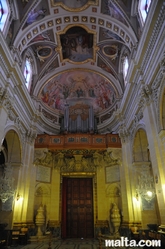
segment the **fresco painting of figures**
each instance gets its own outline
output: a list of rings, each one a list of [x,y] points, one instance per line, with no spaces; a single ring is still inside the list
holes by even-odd
[[[63,59],[68,59],[75,62],[80,62],[84,61],[88,59],[92,59],[93,57],[93,34],[88,33],[86,30],[81,27],[77,26],[75,27],[69,28],[65,34],[60,35],[60,39],[62,48],[62,53]]]
[[[114,103],[116,98],[118,94],[115,89],[112,85],[107,79],[96,73],[88,71],[77,70],[77,72],[73,71],[68,71],[53,78],[49,81],[47,83],[41,90],[39,95],[39,99],[41,99],[44,103],[46,105],[51,108],[59,110],[63,113],[66,104],[72,106],[77,104],[85,104],[90,106],[92,105],[95,113],[99,112],[108,108]]]

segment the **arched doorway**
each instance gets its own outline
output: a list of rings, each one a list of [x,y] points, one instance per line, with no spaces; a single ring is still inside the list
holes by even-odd
[[[2,145],[2,150],[0,153],[0,177],[1,177],[0,181],[1,185],[3,182],[3,187],[0,187],[1,191],[0,198],[1,199],[0,204],[0,209],[1,223],[3,223],[7,224],[6,229],[10,230],[12,228],[13,224],[13,220],[15,216],[17,211],[15,207],[14,209],[16,197],[17,193],[18,194],[17,190],[17,186],[19,177],[19,169],[21,162],[21,147],[19,137],[16,131],[12,129],[7,132]],[[3,196],[3,189],[5,193]]]

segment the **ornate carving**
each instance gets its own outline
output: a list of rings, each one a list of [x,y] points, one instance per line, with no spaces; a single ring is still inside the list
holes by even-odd
[[[93,158],[87,158],[82,155],[74,155],[76,156],[69,157],[65,156],[65,159],[62,167],[61,168],[61,172],[94,172],[96,169],[95,165],[93,163]]]
[[[58,169],[62,168],[63,166],[64,164],[65,166],[64,155],[64,154],[60,152],[55,156],[55,166],[54,167]]]
[[[102,159],[102,155],[100,153],[96,152],[93,154],[93,162],[96,168],[97,167],[100,165]]]
[[[2,101],[3,97],[5,93],[5,89],[2,87],[0,87],[0,104]]]
[[[58,169],[62,172],[95,172],[97,167],[102,166],[102,164],[101,164],[103,156],[102,156],[101,152],[90,150],[92,151],[83,150],[77,151],[79,150],[74,151],[70,150],[64,150],[61,152],[54,152],[54,168]]]
[[[26,135],[28,138],[30,143],[33,143],[35,140],[37,136],[37,133],[35,129],[34,128],[30,128],[30,130],[29,128],[26,134]]]
[[[151,88],[147,85],[144,85],[141,90],[139,101],[139,104],[138,104],[140,108],[141,106],[142,110],[146,105],[149,105],[152,99],[152,92]]]
[[[53,115],[46,111],[47,110],[42,109],[42,111],[43,115],[54,123],[57,122],[57,117]]]
[[[51,166],[53,162],[53,159],[52,152],[49,151],[44,149],[45,150],[35,150],[34,159],[34,165],[36,165]]]
[[[8,115],[10,120],[13,121],[16,119],[16,115],[13,111],[13,110],[10,109]]]
[[[118,163],[118,159],[114,159],[112,156],[112,151],[108,152],[107,150],[106,152],[104,152],[103,158],[106,164],[110,166],[111,165],[117,165]]]
[[[122,143],[124,143],[128,141],[130,136],[130,132],[126,129],[125,124],[121,124],[120,127],[119,131],[119,135],[121,139]]]
[[[132,122],[129,128],[130,138],[133,139],[133,136],[134,132],[139,124],[143,118],[143,112],[142,108],[140,108],[137,113],[136,113]]]
[[[160,63],[161,74],[163,74],[164,76],[165,72],[165,53],[164,51],[163,57]]]
[[[9,94],[5,88],[1,87],[0,88],[0,102],[7,110],[7,111],[11,110],[14,103],[14,99],[9,96]]]

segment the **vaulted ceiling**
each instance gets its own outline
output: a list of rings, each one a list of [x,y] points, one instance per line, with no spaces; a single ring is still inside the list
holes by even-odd
[[[106,0],[102,1],[98,0],[31,0],[17,0],[15,3],[15,11],[17,18],[12,21],[7,38],[8,45],[12,46],[18,51],[20,58],[20,62],[23,71],[25,58],[29,58],[33,67],[33,74],[32,83],[29,91],[33,100],[42,111],[46,118],[51,119],[54,117],[56,122],[64,113],[65,105],[74,106],[88,105],[93,107],[94,113],[102,124],[106,121],[112,119],[112,115],[120,105],[125,87],[123,76],[122,64],[124,56],[130,56],[137,45],[140,34],[140,26],[136,15],[134,15],[136,9],[133,2],[129,0]]]

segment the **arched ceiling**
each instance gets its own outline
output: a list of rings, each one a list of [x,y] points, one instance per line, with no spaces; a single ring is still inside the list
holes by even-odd
[[[24,60],[25,56],[29,56],[33,66],[33,78],[30,90],[30,94],[34,100],[39,102],[46,110],[52,114],[62,115],[66,104],[73,105],[86,103],[93,106],[95,114],[101,117],[103,121],[109,119],[114,111],[119,107],[125,87],[123,77],[121,66],[121,62],[125,53],[129,56],[136,45],[138,41],[138,32],[139,28],[137,18],[132,16],[131,12],[133,7],[131,0],[106,0],[102,1],[98,0],[35,0],[19,0],[14,2],[19,21],[12,21],[10,30],[11,34],[8,38],[8,43],[13,45],[18,51],[20,58]]]

